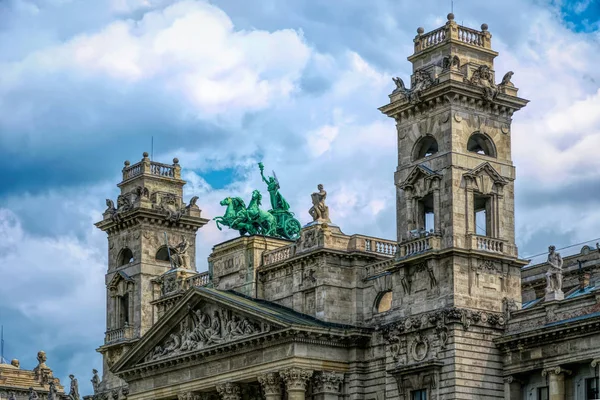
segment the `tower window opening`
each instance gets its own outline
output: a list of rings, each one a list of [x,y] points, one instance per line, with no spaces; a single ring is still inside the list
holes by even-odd
[[[467,146],[467,150],[475,153],[492,157],[496,157],[496,152],[495,147],[493,141],[486,135],[479,132],[472,134],[468,141]]]
[[[376,301],[376,307],[375,305],[376,311],[377,313],[381,313],[386,312],[390,310],[392,306],[392,302],[393,296],[392,291],[386,291],[384,292],[379,294]]]
[[[170,261],[169,256],[169,252],[166,246],[162,246],[157,252],[155,258],[158,261],[163,261],[168,262]],[[171,247],[170,251],[171,255],[175,254],[174,248],[173,250]]]
[[[413,154],[413,160],[429,157],[438,152],[438,144],[434,137],[430,135],[427,135],[418,140],[415,146]]]
[[[428,194],[419,200],[418,209],[419,214],[418,219],[418,230],[425,230],[426,232],[430,232],[434,230],[434,223],[435,219],[433,199],[433,194]]]
[[[118,266],[121,266],[126,265],[134,261],[134,257],[132,251],[128,248],[123,248],[119,254],[118,259]]]
[[[488,236],[491,231],[490,227],[491,223],[490,216],[491,218],[490,201],[489,197],[481,196],[475,196],[474,202],[475,224],[475,231],[477,235],[484,236]]]
[[[129,296],[127,293],[120,297],[120,304],[119,317],[120,327],[123,327],[129,324]]]

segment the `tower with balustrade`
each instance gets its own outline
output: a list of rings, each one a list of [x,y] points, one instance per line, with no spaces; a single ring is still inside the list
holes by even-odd
[[[126,160],[122,173],[122,180],[118,185],[121,191],[115,203],[108,198],[102,220],[95,225],[108,235],[108,269],[106,275],[107,305],[105,342],[98,350],[103,356],[103,377],[100,389],[110,391],[123,386],[124,382],[110,372],[110,367],[147,332],[162,314],[164,297],[173,297],[160,288],[170,287],[174,289],[186,282],[204,278],[196,272],[195,245],[196,231],[209,221],[201,216],[201,211],[196,204],[197,198],[193,198],[186,204],[183,199],[183,188],[185,181],[181,179],[181,168],[176,157],[172,165],[154,162],[144,152],[142,161],[132,165]]]
[[[390,96],[390,102],[379,110],[396,121],[398,144],[398,166],[394,176],[397,193],[397,225],[398,253],[392,271],[394,279],[393,299],[385,331],[391,354],[390,372],[397,379],[399,394],[406,399],[425,391],[430,399],[503,399],[502,364],[500,354],[491,340],[503,331],[505,307],[521,304],[520,269],[525,263],[518,259],[514,230],[514,190],[515,170],[511,156],[512,114],[526,105],[528,101],[518,97],[509,70],[497,78],[493,60],[499,55],[491,47],[491,35],[485,23],[479,31],[455,23],[454,14],[449,14],[446,25],[427,33],[420,27],[414,41],[414,54],[408,57],[414,68],[409,84],[395,77],[396,88]]]

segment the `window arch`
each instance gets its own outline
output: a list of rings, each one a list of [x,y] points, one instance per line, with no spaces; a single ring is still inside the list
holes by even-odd
[[[117,266],[121,266],[126,265],[134,261],[134,257],[132,251],[128,248],[123,248],[120,252],[118,256],[117,262]]]
[[[392,306],[392,303],[393,295],[391,290],[387,290],[378,294],[375,304],[375,312],[378,313],[382,313],[386,312],[390,310]]]
[[[413,160],[415,160],[428,157],[438,152],[438,144],[435,138],[431,135],[426,135],[417,141],[413,150]]]
[[[496,157],[496,149],[494,144],[490,137],[480,132],[474,132],[470,137],[467,144],[467,150],[475,153],[492,157]]]
[[[159,248],[156,254],[155,259],[157,261],[163,261],[168,262],[170,261],[169,256],[169,251],[167,250],[167,246],[161,246],[163,247]],[[175,254],[174,248],[170,248],[170,251],[171,255]]]

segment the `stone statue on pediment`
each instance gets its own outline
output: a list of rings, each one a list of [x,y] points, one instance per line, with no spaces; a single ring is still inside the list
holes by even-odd
[[[78,382],[74,375],[70,374],[69,377],[71,381],[70,386],[69,398],[72,400],[80,400],[80,396],[78,386]]]
[[[548,263],[548,269],[546,273],[546,294],[558,294],[558,297],[562,297],[562,274],[563,260],[559,253],[556,251],[555,246],[549,246],[549,252],[547,261]]]

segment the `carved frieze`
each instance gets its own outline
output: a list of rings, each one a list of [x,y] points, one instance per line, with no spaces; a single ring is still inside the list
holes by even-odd
[[[242,339],[270,331],[269,325],[246,317],[230,310],[223,309],[215,305],[206,304],[194,310],[190,309],[188,315],[184,318],[176,329],[171,332],[165,340],[154,348],[146,357],[146,362],[165,358],[241,339]]]

